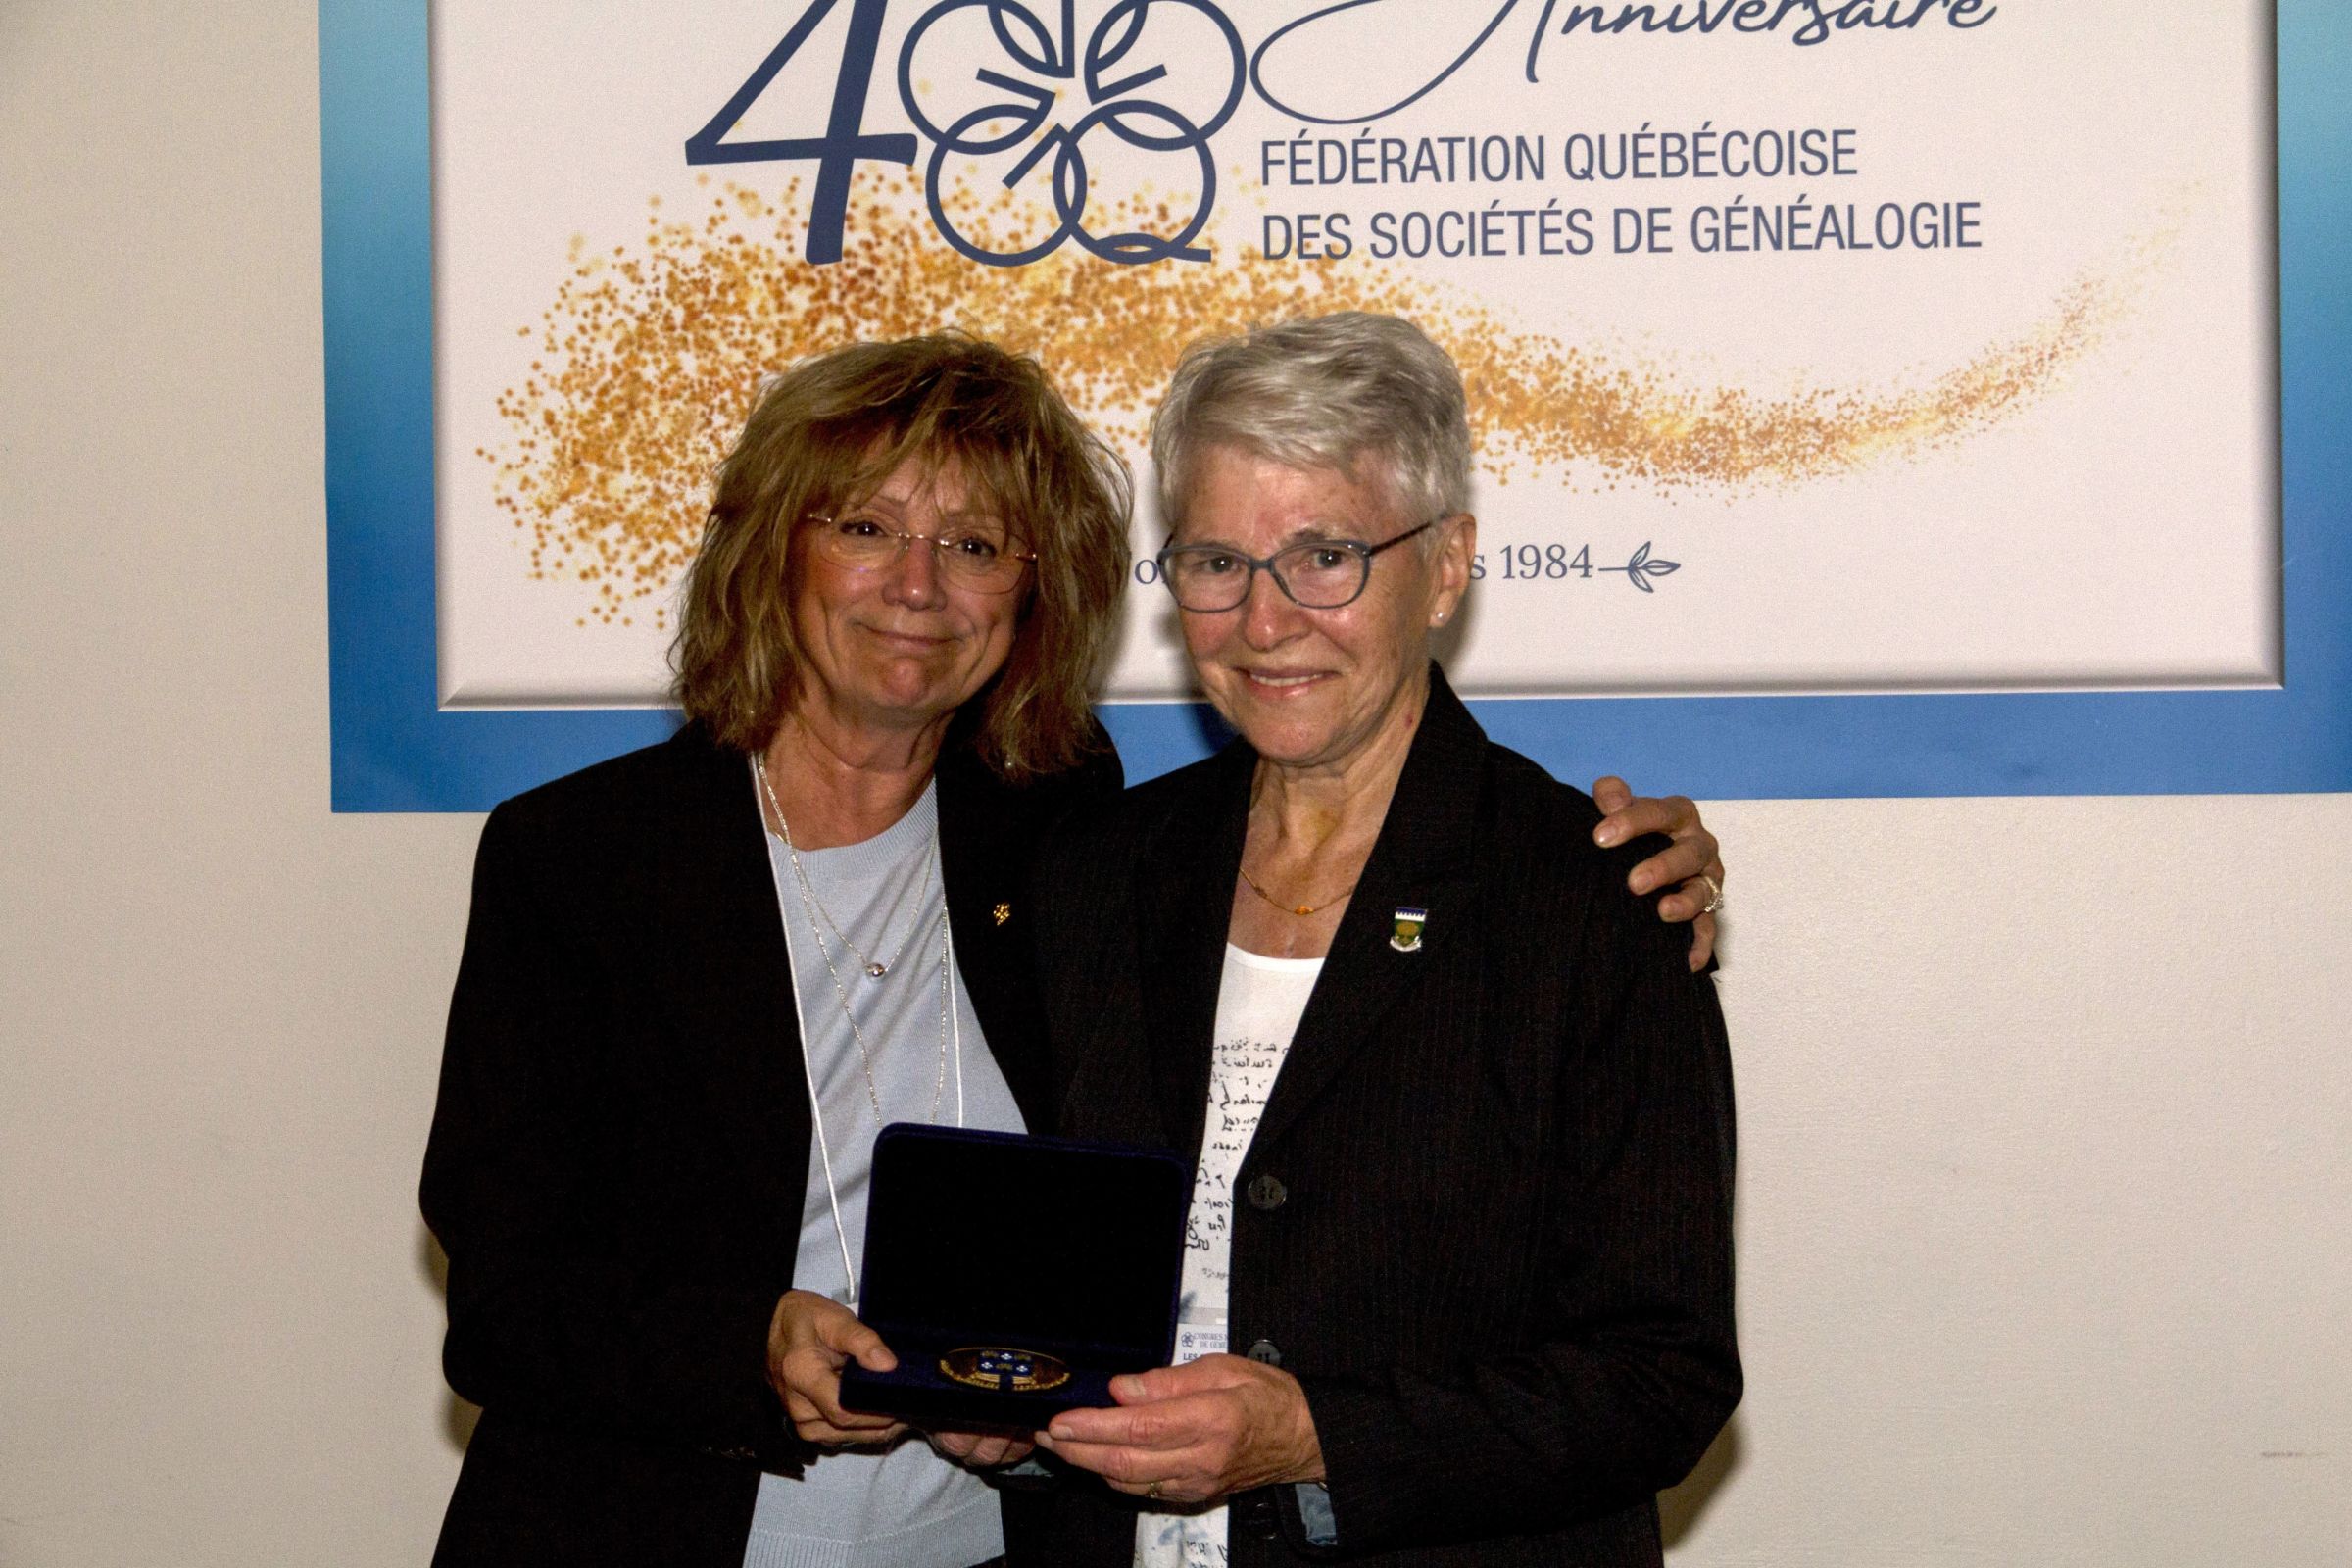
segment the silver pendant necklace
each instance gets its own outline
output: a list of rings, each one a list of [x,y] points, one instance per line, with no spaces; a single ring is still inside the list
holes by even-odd
[[[935,821],[931,841],[933,853],[925,858],[922,882],[916,892],[914,903],[917,915],[889,958],[881,961],[871,957],[841,930],[812,889],[800,864],[788,832],[782,827],[785,817],[760,756],[755,758],[755,770],[761,789],[779,826],[779,835],[784,839],[802,895],[833,933],[835,940],[858,958],[860,969],[870,979],[883,979],[904,955],[920,922],[919,916],[937,857],[937,829]]]
[[[838,1004],[852,1034],[877,1129],[884,1123],[870,1054],[818,919],[823,908],[799,859],[787,822],[760,757],[754,756],[753,767],[783,842],[809,928],[836,993]],[[935,1124],[943,1101],[949,1055],[953,988],[948,922],[942,914],[938,965],[940,995],[938,1069],[933,1101],[924,1121]],[[916,920],[888,964],[867,963],[866,973],[877,980],[889,972],[921,924],[919,894]],[[925,854],[923,892],[927,892],[939,851],[936,822]],[[847,949],[857,951],[835,927],[835,935]],[[824,915],[824,925],[832,925],[830,915]]]

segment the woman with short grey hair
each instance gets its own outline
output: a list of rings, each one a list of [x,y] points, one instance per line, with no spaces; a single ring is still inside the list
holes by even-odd
[[[1171,535],[1157,557],[1198,680],[1240,738],[1218,756],[1077,811],[1045,849],[1039,881],[1051,1075],[1061,1132],[1196,1155],[1175,1364],[1112,1380],[1114,1405],[1054,1416],[1040,1446],[1103,1482],[1005,1506],[1014,1560],[1104,1568],[1268,1567],[1307,1552],[1388,1564],[1658,1564],[1655,1495],[1694,1466],[1740,1396],[1732,1300],[1732,1100],[1728,1049],[1712,984],[1627,881],[1640,846],[1595,847],[1596,804],[1487,738],[1429,655],[1469,590],[1478,525],[1467,510],[1468,432],[1458,372],[1410,322],[1352,314],[1291,322],[1194,349],[1178,371],[1154,434]]]

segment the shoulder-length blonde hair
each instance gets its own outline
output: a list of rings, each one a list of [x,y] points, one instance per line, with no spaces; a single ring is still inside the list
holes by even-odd
[[[769,744],[794,694],[801,664],[790,613],[794,541],[800,520],[862,501],[910,458],[927,467],[956,462],[974,497],[989,502],[1020,544],[1038,555],[1021,590],[1026,599],[1007,662],[977,698],[976,750],[999,774],[1015,779],[1070,766],[1101,742],[1088,704],[1128,568],[1131,487],[1124,462],[1082,424],[1034,361],[961,333],[942,333],[899,341],[854,345],[805,361],[768,382],[719,470],[700,547],[687,575],[671,660],[676,700],[722,744],[755,753]]]

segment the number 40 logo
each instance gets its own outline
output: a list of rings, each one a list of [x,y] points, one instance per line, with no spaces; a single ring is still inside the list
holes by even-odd
[[[1075,0],[1061,0],[1054,28],[1017,0],[939,0],[913,24],[901,49],[896,76],[905,110],[932,148],[925,186],[934,225],[951,246],[975,261],[998,266],[1025,265],[1073,240],[1097,257],[1122,264],[1209,258],[1195,242],[1214,211],[1215,170],[1209,141],[1237,108],[1247,74],[1241,38],[1229,20],[1208,0],[1116,0],[1079,44]],[[863,160],[912,165],[921,147],[916,134],[868,132],[863,121],[890,0],[854,0],[823,134],[733,143],[724,139],[840,1],[810,0],[797,21],[714,116],[684,144],[689,165],[805,161],[817,165],[804,255],[819,266],[841,260],[852,173]],[[1175,233],[1093,232],[1083,222],[1093,186],[1083,147],[1098,130],[1144,154],[1182,158],[1196,170],[1200,192],[1195,208]],[[1008,250],[993,249],[958,229],[944,201],[946,164],[952,155],[983,161],[1008,190],[1018,188],[1048,158],[1050,223],[1042,236]],[[938,121],[928,112],[917,62],[938,24],[972,11],[983,11],[1002,60],[976,69],[968,80],[1004,95]],[[1167,63],[1151,63],[1155,53],[1185,63],[1186,91],[1178,93]],[[1073,121],[1055,119],[1064,95],[1056,84],[1075,85]],[[1161,95],[1200,99],[1192,113]],[[1152,28],[1154,11],[1180,24]],[[934,68],[951,65],[944,40]],[[968,48],[956,48],[953,62],[969,59]]]

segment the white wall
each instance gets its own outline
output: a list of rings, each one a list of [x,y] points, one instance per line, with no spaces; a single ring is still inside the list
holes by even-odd
[[[315,6],[308,0],[178,7],[0,3],[0,641],[8,756],[0,781],[0,1554],[7,1565],[420,1563],[428,1551],[464,1427],[436,1373],[441,1305],[412,1201],[476,819],[328,813]],[[1732,804],[1711,808],[1734,865],[1728,1001],[1741,1072],[1743,1293],[1751,1401],[1670,1516],[1684,1564],[2335,1564],[2351,1539],[2352,1064],[2335,982],[2352,923],[2352,797],[2312,799]]]

